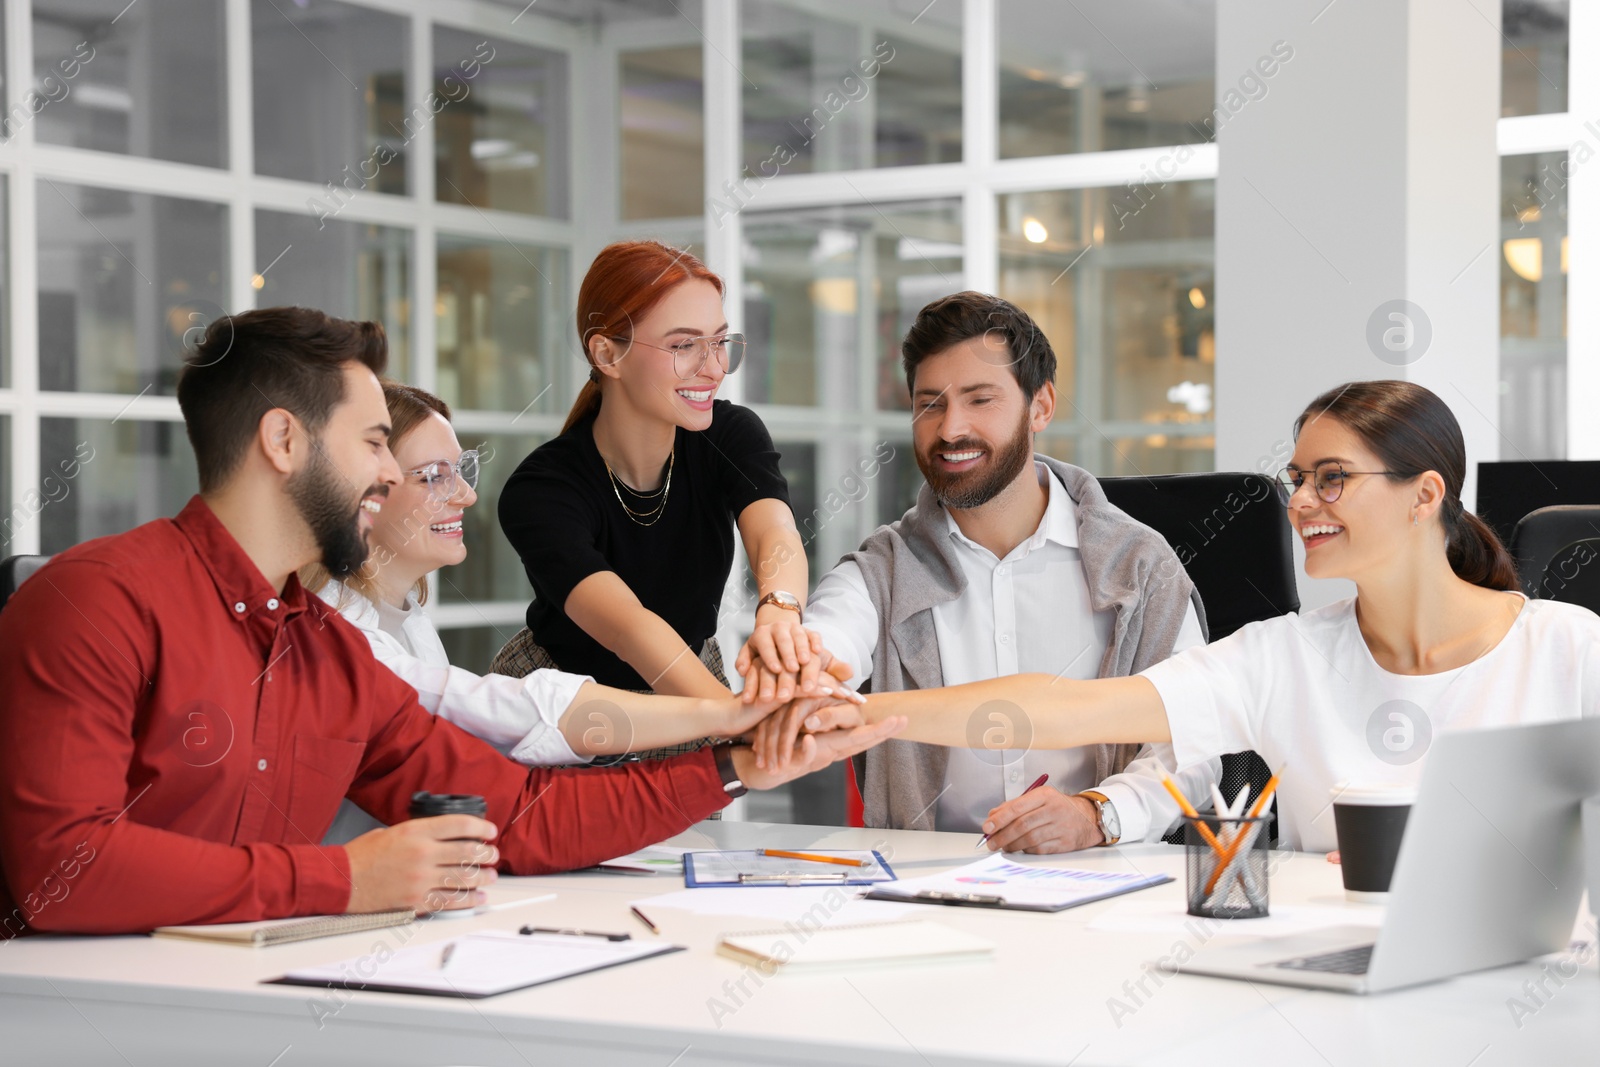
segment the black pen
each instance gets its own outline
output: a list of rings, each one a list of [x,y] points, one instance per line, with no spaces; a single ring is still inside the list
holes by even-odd
[[[518,932],[523,935],[541,934],[592,937],[599,938],[614,942],[631,940],[631,933],[615,933],[588,931],[570,928],[552,928],[524,926]]]

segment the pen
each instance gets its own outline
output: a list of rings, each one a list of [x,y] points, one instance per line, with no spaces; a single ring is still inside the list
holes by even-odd
[[[552,928],[524,926],[518,932],[523,935],[534,935],[539,934],[554,935],[577,936],[599,938],[614,942],[631,940],[631,935],[627,933],[618,933],[598,932],[567,928]]]
[[[759,854],[765,856],[786,858],[814,862],[826,863],[857,867],[865,867],[870,865],[869,861],[849,858],[829,856],[817,854],[766,848],[759,850]]]
[[[1020,795],[1024,795],[1042,786],[1047,783],[1049,775],[1043,774],[1033,781]],[[975,850],[982,848],[984,844],[988,841],[990,835],[986,833],[981,837],[979,842],[975,846]]]
[[[444,970],[448,965],[456,947],[456,942],[452,941],[445,946],[442,952],[439,965],[439,970]]]
[[[656,935],[659,936],[661,932],[657,925],[650,920],[636,907],[630,906],[630,911]]]

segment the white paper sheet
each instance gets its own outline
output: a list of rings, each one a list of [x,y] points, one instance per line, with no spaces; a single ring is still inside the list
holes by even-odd
[[[1270,915],[1258,919],[1208,920],[1188,915],[1182,901],[1130,900],[1116,904],[1087,924],[1087,929],[1097,931],[1188,934],[1203,930],[1210,936],[1277,936],[1307,933],[1321,928],[1345,925],[1369,925],[1376,928],[1382,924],[1384,910],[1373,906],[1270,905]]]

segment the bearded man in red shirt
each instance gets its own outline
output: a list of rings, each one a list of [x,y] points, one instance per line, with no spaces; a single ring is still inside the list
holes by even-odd
[[[201,490],[178,515],[66,550],[22,586],[0,614],[0,939],[29,931],[127,934],[167,925],[424,907],[431,899],[472,907],[498,873],[534,874],[576,869],[663,839],[720,809],[746,788],[766,788],[869,747],[898,729],[899,722],[818,736],[794,771],[759,770],[747,746],[720,746],[664,761],[595,769],[525,768],[419,705],[414,691],[373,658],[366,638],[299,584],[294,572],[319,558],[336,577],[351,574],[366,558],[369,525],[401,473],[388,449],[388,414],[377,376],[387,359],[383,329],[301,308],[271,308],[225,318],[213,324],[179,378],[178,397],[198,465]],[[410,796],[418,790],[484,795],[488,819],[459,815],[407,820]],[[338,847],[319,844],[346,796],[389,825]]]

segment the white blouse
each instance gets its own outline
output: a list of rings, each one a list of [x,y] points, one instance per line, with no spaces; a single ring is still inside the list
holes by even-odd
[[[571,750],[557,723],[590,677],[541,668],[522,678],[493,674],[480,676],[451,664],[434,625],[410,594],[404,609],[376,603],[340,582],[331,581],[317,594],[366,635],[375,657],[416,690],[422,707],[483,739],[518,763],[536,767],[588,762]]]
[[[1217,642],[1185,651],[1141,673],[1156,686],[1165,705],[1178,766],[1195,764],[1229,752],[1254,748],[1282,779],[1277,795],[1284,847],[1327,852],[1337,847],[1329,791],[1342,781],[1415,787],[1431,740],[1443,731],[1562,720],[1600,714],[1600,616],[1578,606],[1543,600],[1527,601],[1506,636],[1494,647],[1464,667],[1428,675],[1398,675],[1385,670],[1374,659],[1358,627],[1354,597],[1317,610],[1254,623]]]

